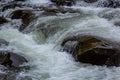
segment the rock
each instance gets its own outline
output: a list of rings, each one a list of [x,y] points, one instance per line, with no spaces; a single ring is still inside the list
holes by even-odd
[[[0,40],[0,46],[6,46],[10,43],[6,41],[7,40],[1,39]]]
[[[5,41],[7,40],[1,39],[0,40],[0,72],[1,70],[0,75],[0,80],[16,80],[17,76],[19,73],[19,72],[24,71],[25,71],[25,72],[29,70],[31,68],[27,65],[23,65],[23,64],[28,62],[24,57],[20,55],[21,53],[16,52],[8,50],[7,47],[9,46],[9,42]]]
[[[15,67],[15,68],[20,68],[20,65],[22,65],[23,63],[29,62],[23,56],[19,55],[20,53],[16,53],[17,52],[9,51],[9,50],[8,51],[6,47],[4,47],[4,49],[1,48],[2,46],[8,46],[9,45],[9,42],[6,41],[6,40],[3,39],[0,39],[0,47],[1,49],[0,49],[0,64],[6,66],[6,67]],[[6,48],[6,49],[5,48]]]
[[[114,23],[115,26],[120,26],[120,21],[117,21],[115,22]]]
[[[0,64],[6,66],[8,68],[14,68],[18,69],[23,68],[25,68],[20,66],[24,63],[27,63],[28,61],[22,56],[14,52],[6,51],[0,51]]]
[[[12,11],[11,18],[14,19],[22,19],[22,23],[23,23],[21,27],[20,26],[19,31],[23,31],[29,24],[34,18],[33,17],[34,14],[33,14],[31,10],[17,10],[13,12]]]
[[[98,0],[84,0],[85,2],[90,3],[96,2]]]
[[[120,51],[115,48],[111,42],[111,44],[107,42],[103,39],[102,38],[98,38],[90,36],[82,36],[82,37],[74,39],[70,38],[72,39],[68,38],[70,39],[64,39],[61,45],[63,47],[63,51],[65,51],[71,54],[72,54],[76,61],[78,61],[84,63],[89,63],[93,65],[100,65],[115,66],[120,66]]]
[[[15,2],[11,2],[0,6],[2,8],[0,10],[3,11],[7,10],[8,9],[13,8],[14,9],[16,7],[22,7],[24,5],[20,4],[19,4]]]
[[[15,76],[11,75],[15,73],[9,73],[11,72],[5,74],[1,74],[0,72],[0,80],[14,80],[15,78]]]
[[[0,71],[0,80],[18,80],[16,79],[21,80],[29,80],[29,78],[27,79],[28,78],[24,79],[19,79],[19,76],[18,76],[21,72],[20,71],[8,69],[4,68],[5,69],[0,69],[1,73]],[[23,75],[22,77],[24,77]],[[1,66],[0,65],[0,67],[1,67]]]
[[[78,4],[79,6],[93,6],[93,7],[95,6],[95,7],[108,7],[108,8],[119,8],[120,7],[120,1],[119,0],[75,0],[77,5]],[[93,5],[94,3],[95,5]],[[84,3],[85,2],[85,3]],[[79,5],[80,4],[80,5]]]
[[[115,55],[113,54],[116,53],[116,50],[110,49],[98,48],[94,48],[91,50],[89,50],[85,52],[80,55],[77,55],[77,60],[84,63],[89,63],[95,65],[106,65],[111,66],[109,65],[114,66],[118,66],[119,64],[114,63],[114,62],[109,60],[109,58],[110,58]]]
[[[21,65],[28,62],[24,57],[14,52],[6,51],[0,51],[0,62],[1,66],[0,64],[0,70],[6,73],[0,73],[1,76],[2,74],[2,78],[0,75],[0,80],[16,80],[17,76],[18,78],[17,74],[18,76],[20,72],[23,71],[25,72],[29,70],[31,68],[27,65]],[[2,64],[3,66],[1,69]]]
[[[120,7],[120,1],[118,0],[109,0],[109,3],[106,4],[109,4],[104,6],[106,7],[116,8]]]
[[[42,15],[48,16],[50,16],[48,15],[53,16],[57,15],[57,13],[64,13],[62,14],[69,13],[79,13],[79,11],[77,10],[71,9],[73,8],[69,8],[57,7],[42,7],[42,8],[44,12]]]
[[[0,17],[0,24],[7,23],[9,21],[3,17]]]
[[[13,0],[16,1],[27,1],[25,0]]]
[[[52,2],[59,6],[62,5],[63,6],[64,5],[71,6],[76,3],[73,1],[75,0],[51,0],[51,2]]]
[[[23,77],[19,77],[19,80],[33,80],[31,76],[25,76]]]

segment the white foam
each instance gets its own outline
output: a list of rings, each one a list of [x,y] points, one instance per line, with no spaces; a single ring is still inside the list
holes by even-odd
[[[89,64],[84,64],[75,62],[73,58],[68,54],[65,52],[60,52],[59,49],[56,48],[57,43],[53,43],[57,40],[55,39],[61,40],[69,35],[77,35],[81,34],[81,33],[94,35],[104,37],[110,39],[110,40],[120,42],[120,28],[115,26],[112,21],[110,20],[106,19],[99,15],[104,15],[105,12],[102,11],[107,11],[107,9],[103,9],[95,8],[94,9],[90,8],[80,8],[77,10],[79,10],[83,13],[81,14],[76,16],[64,18],[55,18],[55,21],[52,17],[47,21],[48,18],[44,19],[40,19],[44,22],[49,23],[49,27],[54,26],[54,28],[62,27],[63,29],[65,28],[62,33],[59,33],[60,31],[57,32],[51,36],[49,36],[52,41],[49,41],[41,44],[37,44],[34,39],[32,34],[24,34],[15,29],[5,29],[0,31],[0,38],[2,38],[10,42],[10,46],[13,46],[24,53],[25,58],[27,58],[29,63],[31,67],[31,69],[28,73],[24,73],[24,72],[18,75],[21,76],[25,75],[32,77],[33,80],[120,80],[120,67],[118,67],[106,68],[105,66],[99,67],[101,66],[93,66]],[[39,3],[47,3],[43,1]],[[114,21],[114,17],[113,20],[111,20]],[[37,24],[39,22],[38,20]],[[50,19],[50,23],[49,21]],[[53,19],[53,23],[52,21]]]
[[[50,4],[50,0],[28,0],[28,3],[32,4],[41,5]]]

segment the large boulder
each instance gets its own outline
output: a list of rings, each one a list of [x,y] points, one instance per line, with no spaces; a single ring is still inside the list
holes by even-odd
[[[67,51],[67,52],[72,54],[76,61],[79,61],[85,63],[89,63],[95,65],[100,65],[115,66],[120,66],[120,51],[114,47],[112,43],[107,42],[103,39],[102,38],[98,38],[90,36],[83,36],[75,39],[74,38],[64,39],[61,45],[63,47],[63,51]]]
[[[4,67],[12,68],[13,67],[18,69],[19,68],[24,68],[20,66],[23,65],[21,64],[28,62],[25,58],[17,53],[9,51],[0,51],[0,64],[6,66]]]

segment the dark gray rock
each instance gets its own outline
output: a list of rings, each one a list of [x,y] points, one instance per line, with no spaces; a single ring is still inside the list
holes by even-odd
[[[19,55],[19,53],[12,52],[8,51],[0,51],[0,64],[5,66],[9,68],[17,68],[18,69],[22,67],[20,65],[24,64],[22,63],[27,63],[28,62],[23,56]]]
[[[105,7],[117,8],[120,7],[120,1],[118,0],[109,0],[109,1],[108,5],[105,5]]]
[[[0,46],[6,46],[10,43],[6,41],[7,40],[1,39],[0,40]]]
[[[7,67],[11,67],[20,68],[20,64],[21,66],[22,64],[27,62],[27,61],[24,57],[20,55],[22,53],[19,53],[7,50],[7,47],[9,44],[10,43],[3,39],[0,39],[0,49],[1,47],[0,54],[0,64],[6,66]],[[5,46],[7,46],[3,48],[5,49],[2,49],[2,46]]]
[[[25,0],[13,0],[16,1],[27,1]]]
[[[85,2],[90,3],[96,2],[98,0],[84,0]]]
[[[19,31],[23,31],[29,24],[34,18],[34,15],[31,10],[17,10],[13,12],[12,11],[11,18],[14,19],[22,19],[22,23],[24,23],[20,26]]]
[[[7,23],[9,21],[3,17],[0,17],[0,24]]]
[[[31,68],[27,65],[23,65],[23,64],[28,62],[22,55],[21,57],[21,53],[12,51],[10,50],[8,50],[9,42],[5,41],[7,40],[1,39],[0,40],[0,71],[4,72],[2,73],[0,73],[0,80],[16,80],[17,76],[21,71],[25,71],[25,72],[29,70]]]
[[[75,0],[51,0],[51,2],[52,2],[59,6],[62,5],[63,6],[64,5],[71,6],[76,3],[73,1]]]

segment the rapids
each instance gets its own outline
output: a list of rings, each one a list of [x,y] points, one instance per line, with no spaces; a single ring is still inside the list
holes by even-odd
[[[109,68],[105,66],[97,66],[89,64],[84,64],[79,62],[75,62],[72,56],[69,54],[65,52],[60,51],[60,44],[63,39],[67,37],[77,36],[84,35],[92,35],[105,38],[111,42],[118,43],[120,43],[120,24],[116,24],[120,22],[120,9],[118,8],[112,9],[114,8],[107,8],[95,7],[94,5],[95,5],[99,4],[97,3],[92,4],[93,6],[90,6],[86,4],[83,4],[88,6],[86,7],[77,6],[84,3],[83,2],[80,2],[82,3],[69,7],[78,11],[77,13],[73,13],[57,14],[57,16],[39,16],[36,21],[33,22],[34,24],[23,31],[28,33],[23,33],[14,28],[15,25],[20,25],[22,21],[16,20],[11,20],[11,22],[1,25],[0,29],[0,38],[4,39],[10,42],[8,49],[13,50],[14,48],[16,52],[23,52],[25,57],[28,61],[28,65],[30,65],[31,69],[27,72],[23,71],[18,74],[17,75],[15,79],[16,80],[120,80],[120,67],[109,67]],[[24,3],[34,5],[45,5],[50,4],[52,3],[48,0],[42,0],[44,1],[38,0],[28,0]],[[0,15],[1,15],[8,18],[8,20],[10,20],[9,16],[12,9],[7,10],[9,11],[1,12]],[[5,73],[1,68],[0,73],[5,75],[6,71]],[[42,28],[43,31],[44,29],[44,33],[40,32]],[[26,31],[31,30],[30,34]],[[119,48],[119,45],[115,47]],[[34,28],[35,29],[30,29],[30,28]],[[7,4],[7,0],[5,0],[6,2]]]

